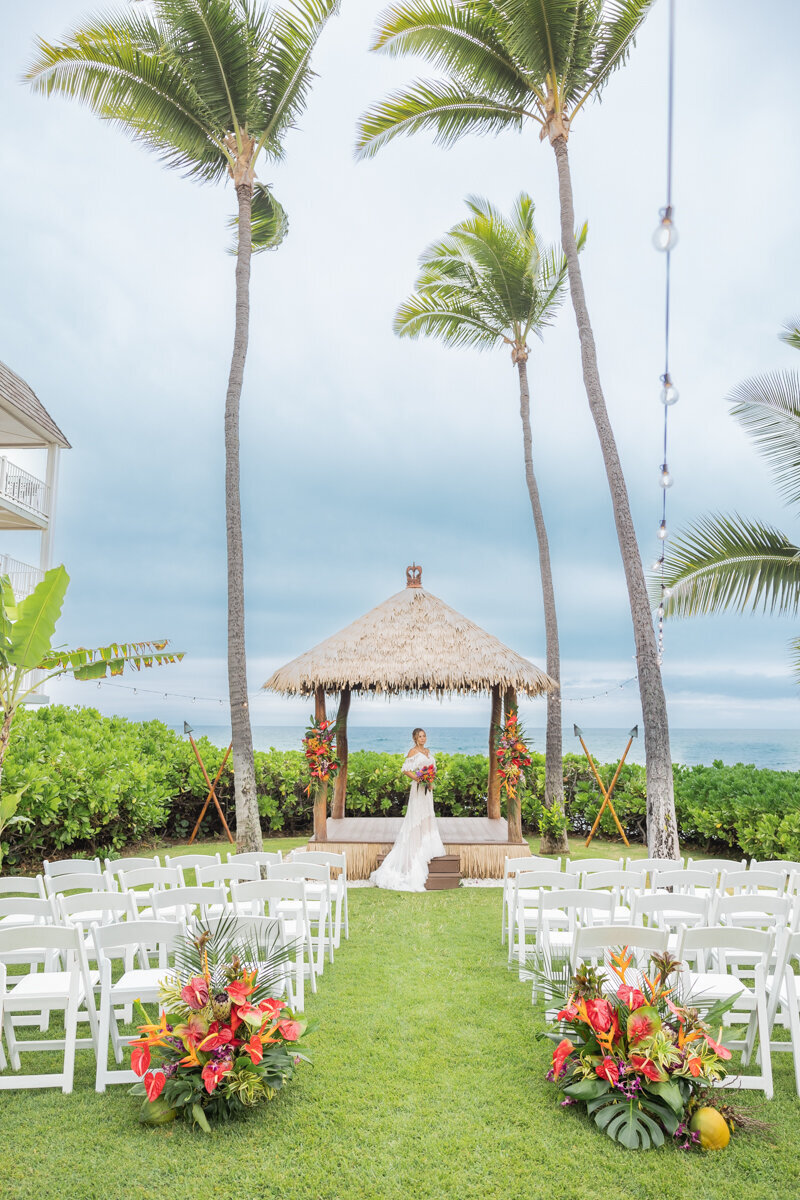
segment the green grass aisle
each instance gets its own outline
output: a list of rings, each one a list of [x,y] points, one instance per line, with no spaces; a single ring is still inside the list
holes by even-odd
[[[409,896],[362,889],[351,892],[351,933],[307,1008],[322,1024],[313,1041],[315,1062],[280,1099],[252,1117],[204,1136],[178,1124],[151,1131],[136,1124],[137,1103],[119,1086],[100,1098],[92,1090],[91,1055],[79,1054],[75,1093],[67,1098],[56,1092],[0,1093],[0,1196],[5,1200],[411,1200],[685,1200],[792,1200],[800,1195],[798,1116],[789,1055],[776,1059],[776,1100],[768,1104],[753,1092],[744,1104],[775,1126],[769,1136],[739,1135],[729,1150],[715,1155],[685,1155],[672,1148],[635,1154],[616,1147],[573,1110],[562,1110],[543,1077],[550,1056],[546,1045],[533,1040],[538,1018],[530,1004],[530,989],[507,970],[499,938],[499,889],[474,889]]]

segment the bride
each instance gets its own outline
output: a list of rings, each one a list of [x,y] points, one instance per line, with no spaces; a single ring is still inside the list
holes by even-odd
[[[415,772],[426,765],[435,764],[434,756],[427,748],[427,735],[423,729],[417,727],[412,734],[414,745],[407,753],[402,772],[412,780],[407,811],[400,830],[392,849],[383,862],[370,876],[371,882],[380,888],[391,890],[420,892],[425,890],[429,860],[445,854],[434,814],[432,792],[416,781]]]

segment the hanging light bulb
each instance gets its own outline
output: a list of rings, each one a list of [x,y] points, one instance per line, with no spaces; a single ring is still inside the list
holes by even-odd
[[[652,564],[652,570],[656,571],[659,570],[664,563],[664,558],[663,556],[656,560]]]
[[[662,603],[657,610],[659,619],[663,619],[664,615],[664,608]]]
[[[666,521],[662,520],[659,527],[658,536],[662,541],[666,539],[667,535]]]
[[[660,470],[661,472],[660,481],[660,485],[664,490],[672,487],[674,481],[669,471],[666,463],[662,463]]]
[[[673,207],[669,205],[660,210],[660,222],[655,231],[652,239],[655,249],[661,252],[668,252],[674,249],[678,241],[678,232],[673,221]]]
[[[662,387],[660,395],[661,402],[666,408],[673,405],[679,400],[679,392],[672,381],[670,375],[667,373],[661,376]]]
[[[662,593],[663,599],[667,599],[671,597],[673,593],[673,588],[666,586],[662,588]]]

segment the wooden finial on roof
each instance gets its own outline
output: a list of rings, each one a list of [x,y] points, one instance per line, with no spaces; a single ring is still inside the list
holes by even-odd
[[[421,577],[422,567],[413,563],[406,568],[407,588],[421,588]]]

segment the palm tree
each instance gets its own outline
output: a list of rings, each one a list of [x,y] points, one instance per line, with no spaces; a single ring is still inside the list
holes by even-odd
[[[467,198],[471,217],[451,229],[444,239],[429,246],[422,255],[414,294],[402,304],[395,315],[394,330],[400,337],[434,336],[449,346],[485,349],[507,345],[518,374],[526,480],[537,537],[545,619],[547,673],[560,683],[559,635],[548,538],[533,466],[529,387],[527,367],[530,334],[542,335],[542,330],[551,323],[563,299],[567,262],[553,247],[543,246],[534,224],[534,203],[528,195],[521,193],[509,220],[483,198]],[[563,807],[562,725],[560,690],[547,695],[545,805]],[[550,852],[569,851],[565,828],[560,836],[542,833],[542,851]]]
[[[372,155],[399,134],[432,129],[438,143],[448,147],[463,135],[533,127],[554,149],[558,175],[562,244],[567,262],[570,291],[580,339],[585,389],[604,459],[631,608],[644,725],[647,772],[648,839],[651,856],[676,857],[678,852],[667,710],[646,583],[620,460],[600,381],[595,344],[585,297],[574,229],[574,210],[567,144],[575,118],[587,101],[598,98],[614,71],[624,63],[653,0],[408,0],[382,14],[373,47],[395,56],[414,54],[427,59],[444,77],[420,81],[373,106],[361,119],[357,147],[362,158]]]
[[[158,154],[165,163],[200,183],[232,179],[238,202],[235,283],[235,332],[225,405],[225,484],[228,596],[228,669],[236,801],[237,844],[247,850],[261,849],[246,671],[239,453],[239,410],[249,331],[249,285],[252,251],[278,245],[286,231],[286,216],[267,188],[255,180],[259,156],[275,162],[283,156],[283,139],[304,108],[313,74],[310,67],[311,52],[337,0],[295,0],[289,8],[268,8],[253,0],[154,0],[147,10],[118,11],[92,19],[59,44],[38,39],[36,56],[26,75],[34,90],[45,95],[60,94],[79,101]]]
[[[778,529],[757,520],[719,514],[706,516],[680,534],[664,559],[664,614],[682,616],[709,614],[728,609],[741,612],[761,610],[796,616],[800,607],[800,548]],[[766,461],[786,502],[800,512],[800,375],[795,372],[773,372],[742,383],[731,394],[732,415],[747,432]],[[781,339],[800,351],[800,323],[786,327]],[[791,645],[795,670],[800,677],[800,638],[792,639]]]

